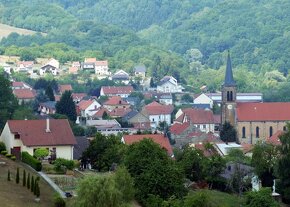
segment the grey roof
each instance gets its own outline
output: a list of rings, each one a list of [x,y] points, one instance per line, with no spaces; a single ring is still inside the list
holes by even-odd
[[[124,116],[123,116],[122,120],[125,121],[127,121],[138,114],[139,112],[134,110],[132,111],[131,111]]]
[[[40,105],[45,107],[48,108],[55,109],[56,101],[46,101],[48,102],[40,103]]]
[[[79,160],[81,158],[82,154],[89,146],[89,140],[85,137],[75,137],[77,142],[76,146],[75,144],[74,146],[73,155],[73,159],[75,160]]]
[[[230,54],[228,51],[227,63],[226,67],[226,71],[224,83],[223,85],[226,86],[236,86],[236,83],[233,77],[232,67],[231,62]]]
[[[193,108],[204,109],[210,109],[210,104],[193,104],[192,106]]]
[[[146,70],[146,67],[144,65],[140,65],[135,67],[135,72],[144,72],[145,74]]]
[[[164,84],[165,83],[170,80],[171,77],[170,76],[166,76],[164,77],[159,81],[158,85],[160,86]]]
[[[120,74],[114,74],[112,77],[113,80],[129,80],[129,75],[124,74],[118,75]]]
[[[222,173],[219,175],[226,179],[228,179],[226,180],[230,179],[237,170],[237,167],[239,167],[240,172],[244,175],[242,176],[246,176],[252,173],[254,169],[253,167],[244,164],[238,163],[237,163],[230,162],[226,164],[226,168],[223,173]]]

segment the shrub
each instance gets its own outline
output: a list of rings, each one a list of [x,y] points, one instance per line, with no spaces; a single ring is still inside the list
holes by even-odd
[[[12,155],[11,160],[15,161],[17,159],[15,158],[17,157],[13,156]]]
[[[56,207],[65,207],[66,205],[65,201],[58,193],[56,196],[55,195],[53,199],[54,205]]]
[[[74,166],[75,165],[73,160],[69,160],[61,158],[56,159],[53,163],[54,167],[57,172],[62,172],[64,171],[63,168],[70,170],[73,170]]]
[[[7,154],[5,156],[8,158],[10,158],[14,155],[10,154]]]
[[[6,147],[4,143],[5,142],[0,142],[0,151],[2,154],[2,151],[6,151]]]
[[[29,165],[37,171],[41,171],[42,167],[42,165],[40,161],[36,159],[27,152],[22,152],[22,161],[27,164]]]
[[[8,152],[5,150],[1,151],[2,156],[3,155],[6,155]]]

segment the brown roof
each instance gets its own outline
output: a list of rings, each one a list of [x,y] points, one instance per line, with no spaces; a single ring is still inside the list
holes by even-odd
[[[238,103],[237,106],[237,117],[238,121],[286,121],[290,120],[290,102],[274,102],[270,103]]]
[[[210,110],[201,109],[193,108],[186,108],[188,109],[183,109],[183,111],[188,120],[189,120],[194,124],[211,124],[215,123],[213,112]]]
[[[70,84],[67,84],[63,85],[59,85],[59,90],[62,94],[63,93],[66,91],[72,91],[73,90],[71,85]]]
[[[86,96],[88,95],[85,93],[72,93],[72,98],[75,99],[79,99],[81,100]]]
[[[14,88],[13,93],[18,99],[34,99],[36,95],[36,94],[35,90],[25,89],[15,89]]]
[[[104,94],[129,94],[133,92],[134,90],[132,86],[104,86],[102,87]]]
[[[267,139],[266,138],[266,142],[270,144],[274,145],[278,146],[276,145],[281,145],[281,142],[279,137],[284,133],[283,131],[279,130],[277,132],[272,135],[272,136]]]
[[[81,110],[85,110],[95,101],[93,100],[81,100],[78,104],[78,108]]]
[[[151,129],[151,125],[150,122],[140,122],[138,123],[132,123],[134,128],[136,129],[140,129],[145,130]]]
[[[133,111],[129,108],[130,109],[126,108],[117,108],[115,109],[114,109],[110,112],[109,113],[110,116],[115,117],[122,117],[129,113],[131,111]]]
[[[17,63],[18,66],[23,65],[25,67],[29,66],[27,67],[32,66],[34,65],[34,61],[21,61]]]
[[[172,113],[174,108],[173,107],[172,105],[163,105],[158,103],[154,101],[155,102],[153,102],[149,104],[144,107],[145,111],[148,115],[153,115],[166,114],[170,114]]]
[[[166,149],[168,153],[168,154],[172,155],[173,153],[173,151],[168,138],[166,136],[165,138],[163,134],[148,134],[144,135],[124,135],[124,142],[129,145],[142,140],[146,138],[151,139],[156,143],[160,145],[160,147]]]
[[[178,123],[173,124],[170,128],[170,132],[173,134],[178,135],[185,131],[189,126],[189,122],[186,122],[182,124]]]
[[[93,116],[93,117],[98,118],[102,118],[105,111],[108,115],[109,114],[108,110],[102,107],[101,108],[100,107],[98,111],[96,111],[96,112]]]
[[[7,121],[9,128],[12,133],[18,133],[22,142],[26,146],[47,146],[68,145],[72,145],[76,144],[76,141],[68,121],[67,119],[50,119],[49,122],[50,128],[50,132],[46,132],[46,126],[47,120],[9,120]]]
[[[72,74],[76,74],[78,72],[79,68],[77,67],[70,67],[68,72]]]
[[[83,62],[95,63],[96,62],[96,58],[85,58],[85,61]]]
[[[122,99],[120,96],[113,96],[109,98],[103,105],[130,105],[129,103],[123,100]]]
[[[95,61],[95,66],[108,66],[108,61],[106,60],[102,61]]]

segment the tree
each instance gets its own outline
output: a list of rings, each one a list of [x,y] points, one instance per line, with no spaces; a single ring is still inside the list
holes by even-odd
[[[267,207],[278,207],[280,206],[274,199],[271,194],[271,189],[269,188],[262,188],[258,191],[250,191],[246,194],[245,199],[245,207],[262,207],[260,206]]]
[[[289,178],[290,170],[290,125],[288,122],[287,125],[287,131],[279,137],[281,142],[281,146],[279,148],[279,153],[280,155],[277,161],[277,170],[276,174],[277,174],[280,180],[281,186],[281,193],[285,202],[288,203],[290,203],[290,176]]]
[[[74,122],[76,121],[76,110],[75,105],[72,98],[71,93],[70,91],[65,91],[61,97],[59,102],[57,102],[56,107],[56,113],[62,114],[66,115],[69,119],[70,120]]]
[[[26,184],[26,172],[24,168],[23,173],[23,185],[25,188]]]
[[[199,192],[191,193],[185,197],[184,203],[184,207],[216,207],[216,205],[212,203],[210,196],[205,192],[207,191],[197,191]]]
[[[193,102],[193,98],[188,94],[184,94],[181,98],[181,101],[187,103],[192,103]]]
[[[122,198],[124,202],[128,202],[134,199],[135,190],[134,189],[134,183],[133,179],[126,168],[124,167],[118,167],[115,173],[114,177],[117,189],[119,189],[122,194]]]
[[[167,199],[172,196],[181,197],[184,195],[185,191],[183,183],[184,181],[184,176],[181,170],[172,159],[168,157],[166,150],[159,148],[161,147],[150,139],[145,139],[129,146],[126,154],[124,162],[129,172],[134,179],[136,191],[136,196],[140,201],[144,203],[151,193],[152,195],[159,196],[163,199]]]
[[[227,143],[230,142],[237,142],[237,134],[236,130],[229,122],[225,122],[222,127],[220,134],[220,138],[223,139],[221,140]]]
[[[12,92],[11,85],[10,81],[3,76],[3,74],[0,74],[0,116],[1,117],[0,122],[0,130],[1,132],[7,120],[12,118],[13,113],[15,109],[17,106],[17,101]]]
[[[19,168],[17,168],[16,177],[16,183],[18,184],[20,179],[19,174]]]
[[[77,202],[77,206],[82,207],[93,207],[97,206],[110,207],[119,207],[122,202],[122,193],[116,188],[115,184],[115,180],[109,175],[97,175],[93,176],[87,176],[82,179],[79,183],[77,187],[77,193],[78,197]]]
[[[55,101],[55,98],[52,87],[49,85],[48,84],[45,90],[45,94],[49,99],[51,101]]]
[[[272,187],[273,185],[273,179],[275,178],[274,174],[274,170],[277,160],[278,155],[279,153],[277,147],[274,146],[270,144],[264,143],[259,143],[254,146],[253,150],[252,161],[252,166],[254,166],[255,172],[260,179],[261,179],[262,185],[262,186],[267,187]]]
[[[43,157],[47,157],[49,154],[49,153],[48,149],[44,148],[39,148],[35,150],[34,155],[37,159],[41,160],[45,158]]]
[[[89,160],[92,165],[93,168],[99,171],[108,171],[114,162],[118,164],[121,163],[121,162],[123,158],[126,146],[126,145],[122,143],[120,137],[113,135],[106,136],[99,133],[97,133],[94,139],[91,141],[89,146],[83,154],[82,156],[82,160],[86,160],[87,161]]]

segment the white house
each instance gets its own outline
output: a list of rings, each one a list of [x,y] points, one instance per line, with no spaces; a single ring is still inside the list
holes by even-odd
[[[20,158],[20,154],[25,151],[32,155],[36,149],[41,148],[46,148],[58,158],[63,158],[71,160],[73,159],[73,148],[76,143],[76,141],[70,126],[68,120],[64,119],[49,119],[45,120],[8,120],[6,123],[1,135],[0,140],[5,143],[8,153],[15,155],[18,158]]]
[[[90,99],[92,100],[82,100],[78,103],[77,108],[79,113],[77,114],[81,117],[86,119],[86,120],[91,118],[101,106],[95,99]]]
[[[193,104],[198,104],[196,105],[201,104],[201,105],[205,104],[210,106],[210,108],[213,108],[213,100],[205,94],[203,93],[201,94],[195,98],[193,102],[195,103]]]
[[[123,98],[127,98],[134,90],[132,86],[103,86],[100,91],[100,96],[119,96]]]
[[[102,60],[104,61],[95,61],[95,74],[102,76],[106,76],[110,75],[109,69],[108,62],[107,60]]]
[[[40,68],[39,72],[42,77],[45,73],[50,73],[55,76],[59,73],[60,65],[60,63],[56,60],[52,58],[53,59],[51,59],[45,64]]]
[[[0,62],[0,67],[3,67],[5,72],[8,74],[11,74],[13,68],[12,67],[12,66],[6,63],[4,63]]]
[[[176,93],[181,92],[185,89],[180,85],[178,84],[176,79],[174,77],[170,76],[164,76],[160,81],[157,86],[157,92],[170,93]]]
[[[24,82],[20,82],[14,81],[12,83],[12,90],[19,89],[27,89],[32,90],[33,89],[32,86],[31,86],[28,84]]]
[[[117,81],[119,81],[125,84],[128,84],[129,82],[130,77],[128,73],[123,70],[119,70],[112,76],[112,80]]]
[[[163,105],[156,102],[153,102],[149,104],[145,106],[144,106],[141,113],[148,117],[150,121],[151,125],[152,128],[156,128],[159,124],[160,122],[164,122],[164,121],[169,125],[171,125],[171,115],[174,109],[172,105]]]
[[[22,72],[31,73],[29,74],[33,73],[33,69],[34,63],[33,61],[20,61],[22,62],[18,62],[17,66],[14,71],[17,72]]]

